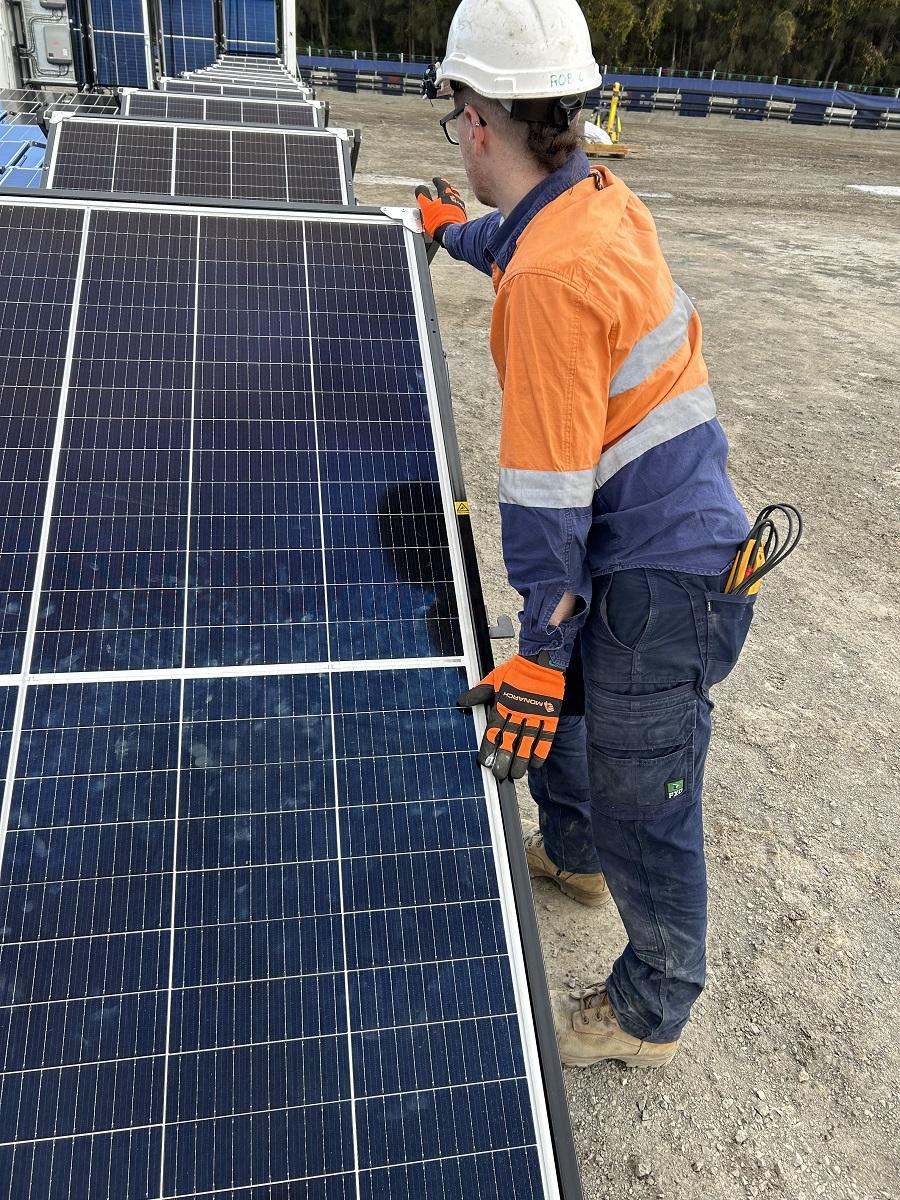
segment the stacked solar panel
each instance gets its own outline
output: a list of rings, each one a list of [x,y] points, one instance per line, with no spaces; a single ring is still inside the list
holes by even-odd
[[[281,76],[295,80],[295,76],[280,59],[246,55],[222,55],[214,62],[210,63],[206,69],[210,73],[233,74],[248,74],[272,76]]]
[[[178,78],[164,77],[159,82],[160,89],[183,94],[213,95],[287,102],[311,102],[315,94],[303,85],[280,61],[272,60],[268,62],[248,57],[229,56],[219,58],[210,66],[201,70],[183,72]]]

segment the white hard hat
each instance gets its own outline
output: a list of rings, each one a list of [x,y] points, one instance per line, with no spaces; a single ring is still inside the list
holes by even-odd
[[[587,23],[577,0],[462,0],[451,21],[444,60],[436,65],[436,84],[451,81],[467,84],[484,97],[502,100],[555,99],[582,95],[601,85],[601,74],[593,55]]]

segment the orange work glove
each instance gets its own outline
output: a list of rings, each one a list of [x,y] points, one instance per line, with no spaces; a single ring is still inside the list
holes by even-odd
[[[456,701],[461,709],[483,704],[491,704],[487,725],[478,754],[479,764],[490,768],[498,780],[522,778],[529,767],[542,767],[547,758],[560,715],[565,685],[565,675],[563,670],[518,655],[497,668]]]
[[[467,219],[466,208],[458,192],[446,179],[434,177],[433,182],[437,191],[437,199],[433,198],[429,189],[424,184],[416,188],[415,195],[421,212],[424,231],[433,239],[441,245],[444,227],[454,223],[465,223]]]

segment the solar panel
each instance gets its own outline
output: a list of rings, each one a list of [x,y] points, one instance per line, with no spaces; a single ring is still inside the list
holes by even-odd
[[[226,87],[252,87],[269,90],[276,89],[283,91],[287,89],[295,99],[311,99],[310,90],[287,75],[271,75],[244,73],[245,72],[231,74],[209,70],[209,72],[198,72],[186,73],[180,77],[183,81],[206,84],[213,83]]]
[[[15,116],[7,118],[0,117],[0,187],[10,187],[14,188],[40,186],[46,141],[43,131],[39,126],[29,123],[28,118]]]
[[[215,8],[213,0],[159,0],[158,16],[165,68],[171,74],[204,67],[214,62],[216,58],[216,35]]]
[[[297,1197],[312,1200],[578,1197],[556,1052],[538,1044],[546,1003],[532,914],[515,906],[511,868],[528,891],[520,850],[510,866],[516,802],[476,767],[477,723],[452,701],[479,669],[454,503],[463,499],[442,430],[451,419],[420,240],[398,220],[360,209],[336,215],[43,197],[0,199],[0,236],[7,238],[0,321],[18,340],[0,342],[0,432],[16,454],[23,416],[34,461],[17,476],[36,490],[28,508],[14,492],[7,511],[33,513],[30,538],[14,535],[29,565],[6,678],[0,678],[0,759],[5,769],[0,887],[1,1166],[11,1195],[56,1200]]]
[[[343,204],[353,203],[349,137],[346,130],[304,130],[155,123],[133,120],[102,120],[62,116],[51,123],[47,154],[46,186],[55,189],[273,201]]]
[[[177,79],[166,78],[158,80],[160,91],[185,94],[208,94],[266,99],[293,102],[312,98],[308,89],[298,89],[292,86],[285,87],[263,86],[236,83],[230,84],[187,78]]]
[[[154,72],[149,34],[144,3],[140,0],[91,0],[90,8],[92,28],[90,34],[93,44],[98,83],[102,85],[117,86],[149,87]]]
[[[275,0],[223,0],[223,15],[227,50],[251,53],[276,53],[277,47]]]
[[[293,103],[232,97],[197,95],[183,95],[153,91],[136,91],[125,89],[120,95],[121,115],[129,118],[236,125],[246,124],[292,128],[325,128],[328,123],[328,106],[320,102],[301,102]]]
[[[25,148],[15,161],[0,169],[0,188],[18,189],[23,188],[36,188],[41,186],[43,172],[44,150],[42,146],[34,145]]]
[[[50,111],[92,112],[96,115],[113,115],[117,110],[115,97],[102,93],[68,92],[30,88],[25,89],[0,89],[0,114],[5,113],[8,119],[27,117],[36,117],[41,119]]]

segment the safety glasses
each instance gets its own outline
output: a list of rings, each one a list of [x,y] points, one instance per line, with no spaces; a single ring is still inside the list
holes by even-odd
[[[459,141],[456,123],[458,119],[465,110],[466,104],[463,103],[447,114],[443,117],[439,119],[439,123],[448,141],[453,145],[459,145]],[[478,118],[481,125],[486,127],[487,123],[479,113]]]

